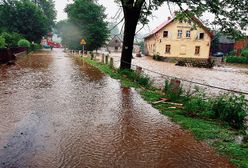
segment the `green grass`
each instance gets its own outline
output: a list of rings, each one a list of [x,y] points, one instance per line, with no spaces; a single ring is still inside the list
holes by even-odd
[[[243,134],[243,132],[234,129],[230,127],[227,123],[214,120],[206,119],[194,118],[187,116],[183,113],[183,109],[173,109],[169,108],[171,105],[165,103],[161,103],[156,105],[153,105],[153,107],[159,110],[163,114],[167,116],[174,122],[182,126],[185,130],[190,130],[197,140],[205,141],[212,147],[216,149],[220,154],[230,159],[233,164],[240,168],[248,168],[248,143],[240,144],[240,145],[235,143],[235,136]],[[110,76],[115,79],[119,79],[123,87],[127,87],[142,88],[140,92],[143,99],[149,103],[151,103],[165,97],[164,93],[159,90],[155,89],[151,87],[145,88],[135,82],[132,81],[125,77],[121,74],[116,69],[112,69],[107,65],[93,61],[87,58],[81,58],[86,62],[97,68],[104,73],[108,74]],[[181,99],[177,102],[183,104],[185,103],[185,99]]]

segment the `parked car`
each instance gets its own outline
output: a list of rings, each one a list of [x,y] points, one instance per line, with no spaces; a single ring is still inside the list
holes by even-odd
[[[212,55],[215,57],[224,57],[224,53],[222,52],[216,52],[216,53]]]

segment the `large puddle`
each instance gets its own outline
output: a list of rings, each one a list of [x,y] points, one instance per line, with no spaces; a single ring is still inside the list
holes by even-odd
[[[0,167],[13,168],[39,167],[44,168],[82,168],[86,167],[97,168],[121,167],[126,168],[200,168],[227,168],[232,166],[227,160],[219,156],[204,143],[196,141],[191,134],[171,122],[148,104],[144,102],[135,90],[121,87],[119,82],[110,78],[94,68],[77,59],[71,58],[60,50],[54,50],[53,52],[47,51],[37,53],[32,56],[20,59],[15,66],[0,66]]]

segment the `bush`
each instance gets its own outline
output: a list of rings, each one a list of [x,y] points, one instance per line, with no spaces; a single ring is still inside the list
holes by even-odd
[[[194,116],[207,118],[211,118],[213,117],[211,109],[211,102],[209,100],[205,100],[204,97],[205,95],[203,93],[199,93],[191,97],[190,98],[185,104],[184,106],[185,114],[189,116]]]
[[[213,99],[212,104],[212,109],[214,117],[221,120],[228,122],[229,124],[230,125],[235,128],[239,128],[239,129],[244,127],[244,120],[247,114],[247,105],[245,101],[245,97],[243,96],[239,96],[232,94],[229,95],[225,94]]]
[[[154,54],[156,55],[153,55],[153,59],[159,61],[163,61],[164,58],[158,54]]]
[[[0,48],[5,48],[6,45],[5,40],[1,35],[0,37]]]
[[[35,51],[43,48],[42,47],[40,44],[34,43],[35,44],[31,44],[30,50],[33,51]]]
[[[22,39],[18,41],[18,46],[21,47],[30,47],[30,42],[29,41],[25,39]]]
[[[17,47],[18,45],[18,41],[22,39],[23,38],[22,35],[19,34],[14,32],[11,33],[7,32],[3,32],[1,36],[5,39],[6,45],[8,48],[13,47]]]
[[[241,56],[242,56],[247,58],[248,60],[248,49],[244,49],[243,51],[242,49]]]
[[[149,76],[141,73],[138,73],[132,70],[127,70],[127,69],[125,70],[120,70],[119,72],[122,76],[124,75],[128,77],[131,81],[138,83],[138,84],[147,88],[149,88],[152,84],[151,80],[150,80]]]
[[[248,64],[248,57],[242,57],[234,56],[230,56],[226,58],[226,62],[229,63],[237,63],[244,64]]]
[[[175,86],[174,86],[167,80],[165,80],[164,91],[167,97],[168,98],[172,100],[177,100],[182,96],[183,92],[182,88],[180,85],[179,88],[175,88]]]

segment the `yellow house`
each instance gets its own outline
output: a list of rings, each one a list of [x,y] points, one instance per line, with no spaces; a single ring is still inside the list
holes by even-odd
[[[154,30],[147,36],[145,38],[145,54],[151,56],[157,54],[164,57],[169,58],[191,58],[208,59],[210,56],[210,51],[212,34],[197,18],[193,17],[189,20],[183,21],[173,18],[169,17],[167,21],[162,24]]]

